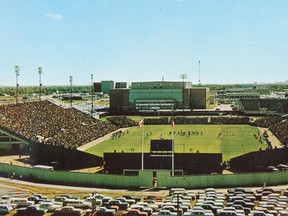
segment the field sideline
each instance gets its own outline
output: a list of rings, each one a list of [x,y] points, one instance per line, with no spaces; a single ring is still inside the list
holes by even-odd
[[[258,128],[248,125],[206,125],[201,124],[197,125],[175,125],[174,129],[174,135],[175,153],[195,153],[198,151],[201,153],[223,153],[223,161],[227,161],[234,157],[253,151],[256,151],[260,149],[266,149],[267,145],[263,143],[262,145],[253,135],[258,133]],[[144,128],[135,127],[131,127],[128,131],[123,133],[121,137],[113,138],[112,137],[105,141],[87,150],[88,152],[102,157],[104,152],[121,152],[123,151],[127,153],[136,152],[141,152],[141,144],[143,129],[144,131],[144,152],[150,152],[150,140],[155,139],[171,139],[171,135],[172,129],[170,125],[145,125]]]

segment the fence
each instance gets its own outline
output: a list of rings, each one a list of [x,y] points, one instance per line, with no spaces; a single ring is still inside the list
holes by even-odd
[[[288,171],[284,172],[270,173],[250,173],[244,174],[222,175],[203,175],[181,176],[170,176],[170,170],[157,170],[155,175],[155,170],[139,170],[139,174],[136,176],[114,175],[102,173],[101,174],[89,173],[83,173],[60,171],[43,170],[7,164],[0,163],[0,174],[6,177],[10,176],[31,181],[43,182],[57,184],[97,187],[122,188],[127,188],[152,187],[153,185],[152,179],[156,176],[158,187],[164,187],[171,188],[175,187],[194,188],[202,188],[213,187],[217,188],[222,187],[237,187],[262,186],[265,184],[266,186],[288,184]]]

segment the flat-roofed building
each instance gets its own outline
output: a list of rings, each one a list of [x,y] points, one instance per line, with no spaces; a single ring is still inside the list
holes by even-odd
[[[116,88],[127,88],[127,82],[116,82],[115,87]]]
[[[158,82],[134,82],[131,84],[131,88],[129,96],[129,102],[131,106],[132,106],[134,110],[150,111],[163,110],[172,110],[185,107],[185,104],[189,109],[189,102],[188,104],[183,101],[185,101],[184,92],[188,89],[192,87],[192,84],[188,82],[176,82],[160,81]]]
[[[114,83],[114,81],[112,80],[106,80],[108,81],[94,82],[93,84],[94,88],[94,92],[98,93],[109,94],[110,89],[114,89],[115,88]]]
[[[152,82],[131,82],[131,88],[127,89],[110,89],[110,110],[118,112],[121,111],[133,111],[148,112],[161,111],[165,110],[170,111],[181,109],[186,110],[190,110],[194,108],[199,109],[206,109],[210,103],[209,98],[209,89],[205,88],[192,88],[192,82],[160,81],[156,81]]]
[[[194,87],[190,89],[190,95],[191,109],[206,109],[209,107],[210,101],[210,93],[209,88],[199,87]]]
[[[103,93],[104,94],[109,94],[110,89],[114,89],[114,81],[110,80],[106,80],[108,81],[101,81],[101,90]]]

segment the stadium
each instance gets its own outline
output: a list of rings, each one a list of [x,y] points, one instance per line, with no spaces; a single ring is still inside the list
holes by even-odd
[[[1,129],[1,155],[19,155],[19,161],[24,160],[23,156],[28,155],[28,160],[31,165],[52,166],[55,171],[16,166],[15,164],[1,164],[1,175],[6,176],[14,173],[14,177],[53,183],[128,188],[153,187],[153,179],[157,179],[157,186],[162,187],[174,187],[179,186],[191,188],[264,185],[285,184],[287,180],[287,172],[269,172],[266,167],[275,167],[279,165],[285,165],[287,161],[287,115],[274,115],[256,119],[252,117],[241,115],[237,112],[220,113],[211,111],[199,116],[187,115],[187,110],[183,110],[182,117],[176,111],[173,116],[147,117],[136,116],[131,118],[124,116],[108,116],[103,120],[99,120],[74,108],[63,108],[50,101],[39,101],[0,105]],[[227,155],[227,152],[233,152],[240,143],[236,143],[233,147],[224,142],[230,143],[242,136],[243,140],[239,142],[243,144],[257,143],[253,148],[240,147],[233,155]],[[280,145],[274,146],[270,140],[271,135],[279,139]],[[107,143],[101,142],[95,146],[95,141],[108,135]],[[137,123],[143,118],[144,127],[146,131],[138,128]],[[248,136],[244,135],[244,130],[237,126],[248,127],[250,131]],[[80,170],[88,168],[89,173],[76,173],[70,170]],[[223,174],[228,167],[232,174]],[[173,132],[170,125],[172,121],[175,127]],[[96,168],[91,174],[89,168]],[[257,130],[261,127],[266,129],[263,131]],[[211,141],[213,148],[209,147]],[[214,132],[216,137],[211,136]],[[214,144],[212,140],[218,141]],[[196,145],[197,141],[200,145]]]
[[[0,104],[0,174],[10,185],[14,183],[24,191],[27,186],[21,185],[31,182],[34,188],[41,182],[57,188],[48,190],[42,183],[41,191],[27,198],[25,194],[12,192],[7,196],[7,186],[5,186],[5,195],[1,196],[2,206],[9,208],[9,215],[52,215],[121,216],[135,214],[140,216],[175,215],[183,216],[202,215],[220,216],[270,213],[276,216],[285,215],[287,207],[287,190],[281,186],[287,184],[288,174],[287,168],[288,158],[288,115],[283,113],[262,113],[254,107],[252,113],[246,103],[248,111],[231,109],[217,105],[218,109],[194,109],[197,103],[197,97],[201,98],[205,105],[210,106],[206,88],[200,88],[200,94],[191,94],[188,101],[189,107],[183,107],[184,89],[172,90],[173,94],[164,89],[165,99],[158,97],[156,88],[150,98],[145,88],[132,96],[134,102],[129,109],[121,109],[120,103],[109,112],[103,112],[100,118],[96,118],[93,112],[79,110],[77,106],[66,106],[53,100],[39,100]],[[75,186],[82,191],[85,185],[87,191],[96,190],[82,198],[83,194],[76,196],[73,191]],[[118,188],[121,196],[108,196],[116,192]],[[61,201],[57,208],[53,206],[56,199]],[[53,201],[39,201],[53,196]],[[73,186],[68,191],[59,188]],[[100,191],[110,189],[109,195]],[[19,208],[31,202],[31,206]],[[256,186],[261,188],[245,189]],[[10,207],[9,201],[16,207]],[[126,190],[129,195],[122,195]],[[113,88],[110,93],[115,94]],[[158,90],[163,92],[163,87]],[[276,199],[274,205],[270,205]]]
[[[169,0],[71,1],[1,0],[0,5],[0,45],[1,49],[0,74],[0,215],[15,216],[58,216],[62,215],[93,216],[288,216],[288,91],[287,68],[287,15],[288,1],[226,1]]]

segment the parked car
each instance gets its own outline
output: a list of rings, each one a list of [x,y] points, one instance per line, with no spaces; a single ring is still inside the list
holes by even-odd
[[[123,212],[122,215],[123,216],[148,216],[148,213],[147,212],[143,212],[137,209],[131,209],[131,210]]]
[[[66,197],[68,199],[74,199],[78,200],[79,198],[80,197],[76,197],[69,194],[62,194],[58,196],[61,197]]]
[[[171,188],[169,192],[170,197],[171,196],[175,193],[181,194],[185,194],[186,193],[186,189],[184,188]]]
[[[127,199],[122,196],[120,197],[116,197],[113,199],[118,200],[122,201],[120,202],[125,202],[129,203],[129,206],[136,203],[137,202],[133,199]]]
[[[11,202],[11,200],[0,200],[0,205],[6,205],[10,208],[15,209],[17,206],[17,204]]]
[[[132,195],[125,195],[121,196],[124,197],[126,199],[135,200],[135,203],[139,202],[140,200],[141,202],[141,198],[140,197],[136,197]]]
[[[96,216],[115,216],[113,215],[117,212],[116,211],[115,209],[110,209],[102,206],[97,209],[96,210]],[[85,216],[89,216],[92,215],[92,209],[87,209],[85,213]]]
[[[51,212],[55,210],[57,208],[58,208],[62,207],[63,203],[59,202],[45,201],[44,202],[38,203],[37,206],[38,206],[42,209],[47,209],[47,211]]]
[[[39,202],[47,200],[50,200],[45,196],[44,196],[41,194],[35,194],[32,196],[37,197],[39,198]]]
[[[34,201],[31,201],[27,199],[23,198],[15,198],[11,199],[11,202],[15,204],[17,204],[18,209],[20,207],[26,207],[34,205]]]
[[[257,210],[253,211],[255,210],[251,211],[248,215],[249,216],[273,216],[273,214],[266,213],[262,211],[255,211]]]
[[[144,208],[148,208],[152,209],[153,212],[158,210],[159,208],[160,207],[156,204],[152,204],[154,203],[150,204],[146,202],[137,202],[137,204],[134,204],[138,206],[143,206]],[[134,208],[132,207],[135,205],[131,205],[130,208]]]
[[[65,206],[72,206],[76,208],[78,208],[85,209],[90,208],[92,207],[92,203],[86,201],[80,200],[68,199],[64,201],[63,204]]]
[[[107,206],[108,208],[112,206],[118,206],[119,210],[127,210],[129,206],[129,203],[125,202],[121,202],[120,200],[117,200],[113,199],[115,200],[111,200],[106,204],[106,208]]]
[[[2,200],[10,200],[11,198],[11,196],[7,195],[2,195],[0,198]]]
[[[128,208],[128,210],[135,209],[139,210],[140,212],[144,212],[148,213],[148,216],[149,216],[154,212],[152,208],[148,206],[148,203],[147,206],[140,205],[136,204],[134,204],[132,205]]]
[[[43,216],[47,211],[47,210],[39,208],[38,206],[30,206],[26,207],[17,209],[17,215],[22,216]]]
[[[114,209],[112,209],[104,207],[100,207],[97,211],[97,216],[113,216],[116,212],[116,210]]]
[[[147,199],[148,200],[150,200],[148,201],[153,200],[156,202],[162,202],[162,197],[152,196],[151,195],[149,196],[144,197],[143,201],[144,200],[145,203]]]
[[[68,199],[67,197],[63,197],[57,196],[59,197],[55,197],[54,196],[53,201],[59,202],[63,202],[62,203]]]
[[[160,211],[152,213],[152,216],[177,216],[177,213],[176,212],[172,212],[168,210],[160,210]]]
[[[192,207],[194,208],[190,211],[184,212],[184,216],[214,216],[214,213],[210,210],[205,210],[201,207]]]
[[[273,193],[281,193],[281,189],[275,189],[277,188],[274,189],[270,187],[266,187],[262,188],[258,189],[257,188],[256,193],[261,193],[267,191],[269,191]]]
[[[29,202],[30,201],[34,201],[34,202],[36,205],[39,201],[40,203],[40,198],[36,196],[32,196],[28,197]]]
[[[0,204],[0,213],[3,214],[9,213],[9,212],[13,210],[13,207],[10,205],[4,204]]]
[[[73,206],[66,206],[59,208],[55,209],[54,214],[55,216],[62,215],[71,215],[80,216],[82,214],[82,210],[78,208],[74,208]]]
[[[137,202],[139,203],[130,206],[131,209],[133,209],[143,208],[143,211],[145,211],[149,213],[149,214],[153,214],[151,213],[158,210],[158,206],[156,205],[151,205],[147,203],[143,202]],[[142,211],[140,209],[138,210]]]
[[[228,208],[229,206],[240,205],[243,207],[244,207],[248,208],[253,209],[255,205],[253,202],[246,202],[242,200],[236,200],[231,203],[227,203]]]
[[[250,189],[240,188],[232,188],[227,190],[228,194],[233,194],[239,192],[243,192],[241,193],[253,195],[254,192]]]

